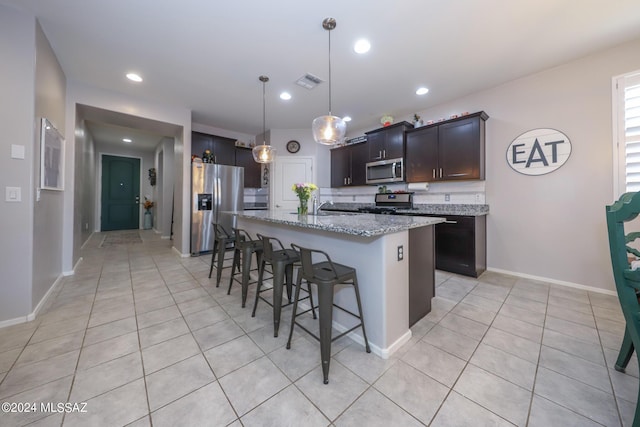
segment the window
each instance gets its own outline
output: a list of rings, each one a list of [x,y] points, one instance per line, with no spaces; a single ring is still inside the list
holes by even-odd
[[[623,192],[640,191],[640,71],[614,78],[613,110],[614,128],[614,153],[617,153],[614,162],[614,190],[616,200]]]

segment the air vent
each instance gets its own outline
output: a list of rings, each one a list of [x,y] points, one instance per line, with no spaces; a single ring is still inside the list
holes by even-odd
[[[320,78],[314,75],[307,73],[296,81],[296,84],[309,90],[314,88],[319,84],[323,82]]]

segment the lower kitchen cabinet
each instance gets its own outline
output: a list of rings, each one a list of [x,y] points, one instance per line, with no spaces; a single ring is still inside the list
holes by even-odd
[[[435,225],[435,239],[436,269],[473,277],[477,277],[486,270],[486,215],[479,216],[446,216],[446,222]]]

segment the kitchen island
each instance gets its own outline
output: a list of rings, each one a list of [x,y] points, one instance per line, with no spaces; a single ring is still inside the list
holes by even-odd
[[[270,211],[247,211],[226,213],[236,216],[237,226],[254,235],[258,233],[279,238],[286,245],[293,243],[306,247],[323,250],[329,254],[334,262],[356,267],[367,333],[372,351],[382,357],[387,358],[411,337],[410,325],[428,313],[434,292],[434,242],[433,225],[445,221],[441,218],[379,215],[338,212],[321,212],[317,215],[298,216],[295,212]],[[334,302],[354,311],[356,306],[353,290],[337,288]],[[338,311],[334,315],[334,327],[341,331],[351,328],[353,320]],[[355,330],[350,337],[359,342],[364,342]]]

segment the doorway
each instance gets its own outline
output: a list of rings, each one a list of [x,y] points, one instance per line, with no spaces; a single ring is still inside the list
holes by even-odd
[[[139,229],[140,217],[139,203],[140,199],[140,159],[107,155],[102,155],[101,222],[101,231]]]
[[[295,210],[299,203],[297,195],[291,188],[294,183],[314,183],[313,164],[313,157],[277,157],[273,168],[274,170],[270,192],[274,196],[269,198],[271,199],[271,209],[290,209]]]

